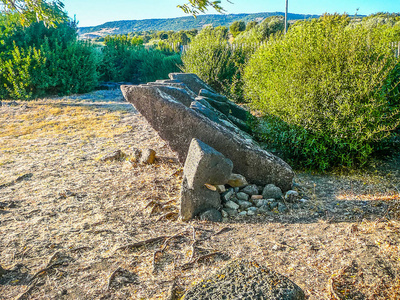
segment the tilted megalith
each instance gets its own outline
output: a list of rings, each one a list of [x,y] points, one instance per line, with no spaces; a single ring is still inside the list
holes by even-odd
[[[221,205],[221,201],[219,193],[215,190],[209,190],[204,184],[215,185],[223,185],[228,182],[233,169],[233,165],[232,161],[224,157],[224,155],[197,139],[193,139],[190,144],[189,151],[184,165],[183,180],[181,194],[181,203],[180,214],[183,220],[188,220],[201,213],[212,208],[219,209]]]
[[[294,174],[290,166],[281,159],[262,149],[260,147],[223,126],[212,121],[205,116],[184,105],[171,95],[164,92],[156,85],[150,85],[128,86],[120,86],[125,99],[134,105],[136,109],[145,117],[150,124],[159,134],[161,138],[168,142],[171,149],[176,152],[181,163],[185,162],[189,147],[193,138],[199,139],[222,154],[233,162],[234,166],[233,172],[244,175],[249,182],[261,185],[274,184],[284,191],[291,189]],[[199,89],[201,84],[196,80]]]

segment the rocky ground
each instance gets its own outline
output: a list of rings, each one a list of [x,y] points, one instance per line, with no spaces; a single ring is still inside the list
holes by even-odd
[[[234,260],[242,258],[253,260],[289,278],[302,288],[308,299],[400,299],[400,225],[399,218],[400,158],[396,157],[378,160],[366,170],[318,174],[297,172],[296,181],[300,193],[307,201],[296,206],[287,203],[286,209],[229,217],[219,224],[195,220],[184,223],[177,218],[182,171],[175,155],[146,122],[122,97],[119,91],[98,91],[91,94],[26,102],[3,101],[0,110],[0,267],[0,299],[167,299],[172,286],[178,295]],[[130,161],[134,148],[156,150],[156,163],[151,165]],[[124,152],[117,160],[101,161],[102,157],[117,150]]]

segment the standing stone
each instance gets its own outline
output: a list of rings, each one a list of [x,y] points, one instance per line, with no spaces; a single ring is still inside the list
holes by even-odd
[[[180,214],[184,222],[193,218],[200,213],[201,213],[212,208],[219,209],[221,205],[220,197],[218,192],[209,190],[207,187],[203,186],[193,189],[188,186],[186,177],[184,179],[182,184],[181,195],[181,199]]]
[[[167,141],[172,150],[177,152],[180,162],[185,162],[190,143],[193,138],[197,138],[224,155],[232,161],[234,165],[234,172],[244,175],[251,182],[260,185],[264,185],[272,183],[286,191],[290,189],[294,175],[292,169],[284,161],[224,127],[213,122],[204,116],[185,106],[171,96],[162,91],[156,86],[151,86],[144,85],[140,86],[121,86],[125,99],[132,103],[135,107],[147,120],[150,124],[159,134],[161,138]]]
[[[211,209],[219,209],[221,206],[221,201],[220,194],[216,191],[208,189],[205,185],[222,185],[226,183],[230,176],[233,166],[232,162],[217,151],[199,140],[193,139],[191,143],[184,167],[184,175],[181,194],[181,203],[180,214],[183,220],[187,220],[191,219],[198,214]],[[215,217],[214,213],[211,214]]]
[[[224,268],[189,289],[182,298],[182,300],[215,299],[256,299],[279,300],[305,300],[305,294],[299,286],[286,277],[267,268],[253,261],[242,261],[238,260],[231,263]]]

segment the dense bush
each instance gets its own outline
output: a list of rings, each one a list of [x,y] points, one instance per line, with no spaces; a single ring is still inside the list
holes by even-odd
[[[169,73],[179,71],[179,67],[182,63],[180,55],[173,52],[163,51],[156,49],[146,49],[142,43],[138,43],[138,39],[125,39],[120,36],[105,38],[105,45],[102,49],[102,59],[99,65],[99,71],[101,75],[101,79],[105,81],[114,81],[119,82],[123,81],[137,83],[153,81],[160,79],[168,78]]]
[[[246,30],[246,25],[244,21],[234,21],[229,28],[229,30],[233,37],[235,37],[240,33]]]
[[[47,27],[41,22],[32,23],[28,28],[21,25],[18,15],[0,15],[0,97],[26,99],[51,94],[59,94],[80,93],[89,91],[97,85],[97,73],[96,69],[97,59],[92,47],[87,43],[78,41],[75,23],[70,21],[64,13],[59,10],[60,19],[64,20],[55,27]]]
[[[218,28],[207,27],[201,31],[192,41],[189,48],[182,56],[182,60],[184,64],[183,71],[196,74],[204,81],[219,92],[227,96],[233,100],[239,102],[243,102],[242,81],[242,76],[243,68],[249,57],[254,51],[254,47],[247,45],[236,45],[230,46],[227,41],[227,29],[224,27],[216,27]]]
[[[382,141],[387,141],[391,133],[400,124],[399,62],[389,44],[390,40],[400,40],[400,35],[394,34],[393,27],[377,26],[372,29],[362,25],[348,26],[351,20],[346,16],[326,15],[317,20],[302,21],[291,27],[286,36],[277,36],[273,38],[253,56],[245,70],[245,91],[253,106],[266,114],[262,135],[270,147],[282,152],[287,160],[305,167],[318,168],[324,170],[336,165],[352,166],[358,163],[364,164],[372,153],[382,148]]]
[[[247,24],[246,31],[240,34],[236,37],[235,41],[241,43],[259,43],[267,41],[269,37],[284,31],[284,17],[280,16],[272,16],[267,18],[258,24],[253,22],[250,22]]]

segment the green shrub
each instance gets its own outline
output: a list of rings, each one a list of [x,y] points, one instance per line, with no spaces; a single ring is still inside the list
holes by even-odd
[[[247,24],[249,25],[245,32],[238,35],[235,39],[236,42],[241,43],[259,43],[264,42],[268,40],[270,36],[283,32],[285,27],[284,22],[284,17],[280,16],[272,16],[267,18],[260,23],[259,24],[250,22]]]
[[[361,25],[349,27],[349,17],[336,15],[325,15],[318,20],[302,21],[291,27],[286,36],[275,36],[270,42],[255,53],[245,70],[245,92],[254,108],[263,112],[266,117],[260,133],[270,147],[279,151],[291,162],[303,167],[316,168],[324,170],[337,165],[352,166],[356,164],[364,164],[373,153],[382,148],[383,141],[387,141],[391,133],[400,124],[399,69],[399,60],[389,46],[390,39],[400,40],[400,36],[391,36],[392,30],[385,26],[378,26],[371,30]]]
[[[68,20],[65,14],[59,10],[60,15],[64,21],[55,27],[46,27],[43,22],[32,23],[27,27],[22,27],[17,14],[11,15],[0,15],[0,98],[28,99],[53,94],[63,95],[73,93],[82,93],[92,90],[97,84],[98,74],[96,69],[97,61],[97,55],[93,47],[88,43],[78,41],[75,23]]]
[[[249,45],[238,45],[230,46],[227,41],[227,32],[226,28],[218,28],[207,27],[200,32],[192,41],[188,50],[182,55],[183,67],[183,72],[193,73],[197,74],[200,78],[212,87],[217,91],[225,95],[236,102],[243,102],[243,92],[242,88],[243,84],[242,77],[243,68],[249,57],[254,51],[254,47]]]
[[[179,71],[179,67],[182,63],[180,55],[172,52],[164,51],[157,49],[147,49],[141,44],[133,44],[123,41],[118,37],[108,37],[106,41],[105,45],[102,49],[101,61],[99,65],[99,71],[101,74],[101,79],[105,81],[112,81],[119,82],[123,81],[137,83],[147,82],[167,78],[169,73]]]
[[[246,25],[244,21],[234,21],[229,28],[229,30],[231,33],[233,37],[235,37],[242,32],[246,30]]]
[[[2,88],[0,90],[0,98],[26,99],[30,99],[36,90],[39,83],[37,79],[41,77],[33,75],[39,75],[40,71],[45,65],[46,60],[39,51],[34,48],[30,47],[27,49],[20,49],[14,43],[14,49],[9,54],[12,56],[7,60],[0,59],[0,83]]]

